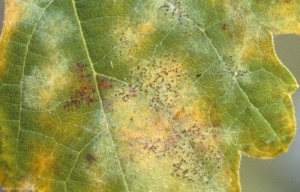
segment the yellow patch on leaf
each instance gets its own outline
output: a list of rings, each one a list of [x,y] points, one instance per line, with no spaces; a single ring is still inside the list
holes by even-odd
[[[39,110],[52,108],[54,106],[50,104],[52,104],[58,100],[58,96],[62,91],[68,87],[70,82],[72,78],[68,73],[67,62],[62,61],[60,62],[54,60],[54,64],[44,65],[47,67],[36,67],[32,72],[31,76],[24,76],[24,83],[25,87],[24,92],[24,105],[29,108],[40,109]]]
[[[154,26],[152,22],[146,22],[148,23],[140,24],[138,27],[138,29],[139,33],[144,34],[146,34],[154,30]]]
[[[48,177],[53,174],[50,168],[54,162],[54,159],[48,151],[41,151],[40,153],[36,154],[34,154],[31,162],[30,163],[32,168],[36,173],[38,176],[43,177]]]
[[[14,28],[17,22],[19,22],[20,16],[21,13],[23,12],[22,2],[21,0],[10,0],[5,2],[5,18],[4,22],[5,24],[3,30],[3,31],[5,34],[11,32],[9,31],[13,31],[12,29]]]
[[[0,53],[0,74],[3,74],[5,70],[6,62],[3,58],[4,54],[5,55],[7,44],[10,42],[7,40],[3,40],[5,39],[9,39],[11,32],[19,20],[20,13],[21,11],[20,0],[9,0],[11,1],[6,1],[5,13],[5,17],[4,24],[5,22],[1,36],[2,42],[1,40]]]

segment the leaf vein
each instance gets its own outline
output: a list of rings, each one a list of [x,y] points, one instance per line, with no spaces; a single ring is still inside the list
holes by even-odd
[[[93,72],[93,76],[95,83],[97,86],[96,76],[97,74],[93,66],[93,63],[90,56],[87,46],[85,38],[83,32],[80,19],[79,19],[77,11],[76,4],[74,0],[71,0],[75,14],[76,19],[79,27],[80,33],[86,52],[89,62],[91,68]],[[108,127],[108,122],[105,115],[103,106],[99,89],[96,85],[96,90],[97,93],[101,104],[101,108],[105,119],[107,132],[108,132],[111,140],[113,144],[116,157],[117,158],[121,173],[122,173],[122,175],[126,189],[126,191],[129,191],[127,183],[121,163],[117,153],[116,146],[114,143],[114,141]],[[70,176],[72,172],[74,168],[74,166],[70,172]],[[101,134],[100,132],[99,134],[94,137],[95,138]],[[75,163],[75,165],[77,161],[76,159]],[[89,143],[85,146],[86,147]],[[78,160],[78,157],[77,158]]]

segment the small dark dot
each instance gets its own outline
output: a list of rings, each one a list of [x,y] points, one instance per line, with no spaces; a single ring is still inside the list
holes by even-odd
[[[85,158],[88,162],[90,164],[94,163],[95,161],[96,163],[96,158],[92,155],[91,154],[87,154],[85,157]]]

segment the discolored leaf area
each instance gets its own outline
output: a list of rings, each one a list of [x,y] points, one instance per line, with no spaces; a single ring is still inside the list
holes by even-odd
[[[157,192],[240,191],[238,170],[241,154],[262,158],[272,158],[286,151],[295,134],[295,118],[290,96],[298,86],[295,79],[279,60],[274,52],[272,33],[289,33],[300,34],[300,0],[240,0],[183,0],[7,0],[4,27],[0,43],[0,128],[1,133],[0,172],[0,183],[5,187],[20,187],[25,190],[44,191],[130,191],[134,192],[147,191]]]

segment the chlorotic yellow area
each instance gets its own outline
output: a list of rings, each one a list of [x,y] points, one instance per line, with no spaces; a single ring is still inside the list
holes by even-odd
[[[279,32],[277,30],[280,30],[282,34],[283,33],[290,33],[299,34],[300,29],[299,14],[299,4],[296,4],[296,1],[292,0],[282,0],[282,3],[278,3],[276,4],[271,8],[269,12],[269,16],[272,21],[272,25],[275,25],[277,29],[275,32]]]
[[[0,52],[0,74],[3,74],[5,70],[6,62],[4,58],[2,57],[5,55],[6,47],[9,42],[9,40],[8,40],[10,36],[12,31],[16,24],[19,20],[21,9],[20,2],[22,1],[18,0],[13,0],[9,1],[6,1],[5,13],[5,17],[3,30],[1,35]]]
[[[138,27],[138,29],[139,33],[144,34],[146,34],[154,30],[154,27],[152,22],[146,22],[148,23],[140,24]]]
[[[48,176],[49,172],[49,167],[53,164],[54,160],[54,158],[50,155],[52,154],[45,151],[40,151],[40,153],[36,154],[34,154],[31,162],[30,162],[32,169],[36,172],[38,176],[44,176],[45,174],[46,171]]]
[[[6,62],[7,59],[4,59],[5,54],[7,49],[6,48],[9,42],[11,36],[15,32],[14,28],[16,27],[19,22],[25,21],[29,22],[28,21],[27,19],[35,12],[31,11],[30,12],[30,7],[34,9],[36,5],[34,4],[33,0],[24,1],[20,0],[8,0],[10,1],[5,1],[5,14],[3,30],[1,35],[0,52],[0,74],[3,74],[5,70]]]
[[[18,183],[18,186],[15,186],[15,184],[13,184],[10,186],[6,186],[6,188],[13,187],[18,187],[20,191],[28,191],[37,190],[37,189],[34,183],[36,179],[35,180],[32,176],[28,176],[28,177],[22,179],[21,182]]]
[[[243,45],[244,47],[239,52],[240,59],[239,59],[240,61],[246,59],[250,59],[250,60],[254,58],[260,58],[261,56],[261,52],[259,51],[259,47],[254,43],[250,41],[247,46]]]
[[[64,45],[63,40],[69,38],[69,34],[75,32],[77,28],[75,24],[71,22],[70,18],[60,12],[51,15],[45,14],[39,18],[39,27],[34,30],[36,34],[40,35],[38,41],[42,41],[42,48],[46,54],[46,57],[44,57],[33,67],[31,75],[23,77],[25,87],[24,92],[24,103],[30,108],[41,109],[48,109],[57,103],[57,97],[65,90],[71,86],[71,81],[74,80],[76,74],[73,74],[69,66],[75,66],[76,63],[69,61],[73,59],[67,56],[61,46]]]
[[[115,95],[115,99],[110,102],[110,109],[106,113],[112,135],[118,147],[119,158],[125,163],[126,171],[126,175],[138,175],[135,180],[136,185],[133,186],[133,191],[143,190],[164,191],[183,191],[187,187],[192,190],[196,190],[199,182],[203,182],[203,189],[212,182],[216,181],[220,181],[219,173],[210,173],[216,168],[200,168],[202,163],[209,161],[218,169],[222,169],[227,171],[224,156],[218,148],[221,144],[225,142],[227,137],[220,132],[213,133],[220,128],[210,122],[209,105],[202,99],[200,94],[196,91],[193,83],[188,77],[183,64],[180,60],[170,55],[163,58],[150,59],[133,68],[128,79],[131,84],[115,86],[103,99],[108,99]],[[139,182],[146,186],[154,186],[150,189],[138,185]],[[210,179],[206,175],[208,172],[213,175]],[[176,186],[169,189],[165,186]],[[219,139],[221,134],[224,139]],[[154,179],[159,182],[154,184]],[[176,168],[180,163],[180,169]]]
[[[157,59],[159,67],[155,67],[151,60],[148,64],[144,63],[143,65],[137,67],[137,72],[143,73],[139,79],[135,79],[133,84],[118,91],[123,97],[123,99],[115,100],[114,106],[119,109],[114,114],[115,118],[125,117],[121,127],[125,126],[119,130],[122,135],[126,135],[131,138],[135,138],[135,135],[144,135],[145,138],[149,138],[169,134],[174,122],[182,124],[192,124],[190,120],[187,119],[182,123],[183,117],[190,116],[186,114],[194,114],[191,115],[200,119],[195,120],[200,122],[205,115],[193,107],[192,107],[194,103],[188,103],[195,97],[200,96],[193,92],[192,83],[188,79],[182,70],[181,65],[175,58],[171,61],[162,58]],[[204,112],[205,102],[201,109]],[[124,127],[131,127],[135,129],[128,129]],[[130,107],[130,111],[126,110]],[[143,114],[139,112],[143,110]],[[196,108],[200,107],[198,104]]]
[[[19,20],[20,18],[20,14],[23,13],[22,0],[10,0],[5,2],[5,17],[3,30],[3,34],[6,34],[12,31],[13,31],[13,29]]]
[[[115,30],[111,33],[111,37],[115,37],[117,42],[117,44],[115,47],[118,59],[119,58],[121,58],[129,61],[139,56],[136,54],[140,51],[141,47],[145,46],[150,39],[151,35],[156,29],[156,24],[152,22],[154,21],[149,20],[149,21],[142,22],[136,25],[130,24],[129,23],[125,21],[116,26]]]
[[[24,83],[25,87],[24,92],[24,105],[29,108],[39,109],[42,110],[51,108],[55,107],[51,104],[57,103],[58,99],[58,95],[64,90],[69,87],[72,80],[72,76],[69,72],[67,67],[68,63],[67,61],[57,61],[56,58],[52,58],[50,62],[46,64],[41,67],[37,67],[33,70],[31,76],[24,76]]]

